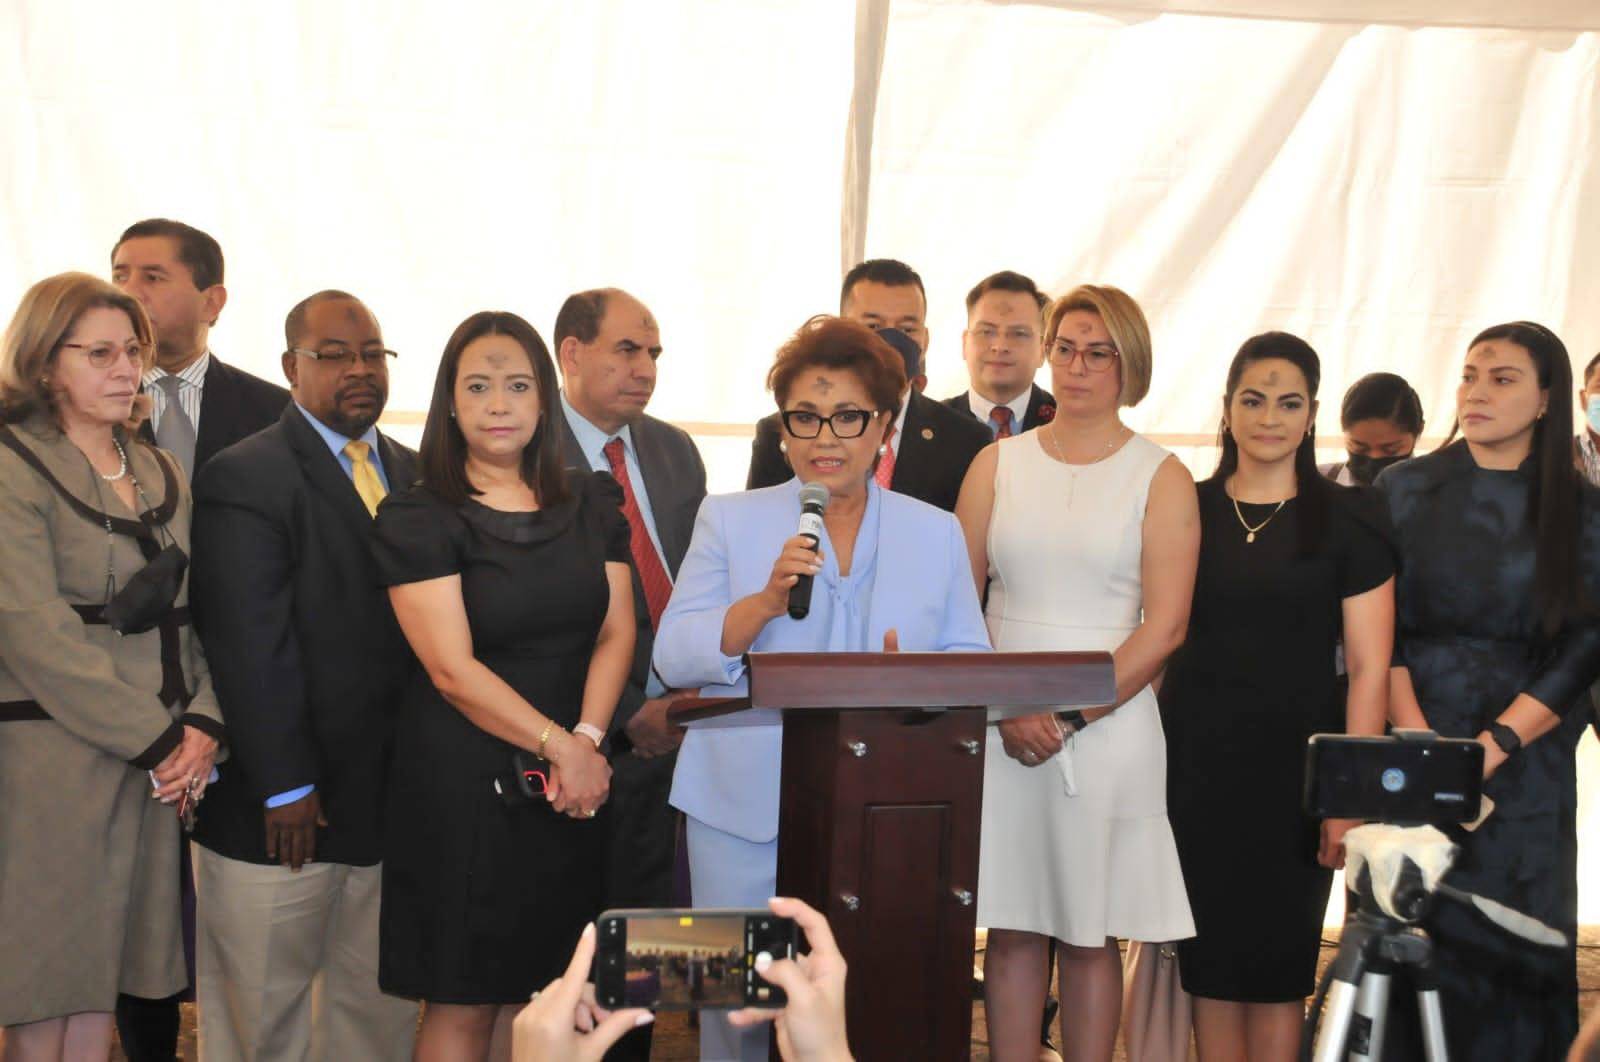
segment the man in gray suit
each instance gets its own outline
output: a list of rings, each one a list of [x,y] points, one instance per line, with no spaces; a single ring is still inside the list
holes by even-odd
[[[644,413],[654,388],[661,347],[659,328],[648,308],[621,289],[599,289],[572,294],[558,311],[553,338],[563,379],[563,434],[569,466],[610,472],[623,487],[634,562],[635,613],[638,621],[634,666],[612,722],[612,842],[605,902],[608,907],[666,906],[671,904],[678,818],[667,802],[682,731],[666,722],[666,707],[679,692],[667,689],[650,668],[655,629],[690,540],[699,506],[707,491],[703,461],[688,433]],[[607,1057],[648,1059],[650,1044],[648,1025],[623,1039]]]

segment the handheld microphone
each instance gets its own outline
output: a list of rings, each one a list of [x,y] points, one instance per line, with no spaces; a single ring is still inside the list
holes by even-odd
[[[823,514],[830,498],[829,487],[820,483],[809,483],[802,486],[800,492],[801,513],[797,533],[809,539],[811,547],[814,551],[820,541],[823,525]],[[813,576],[803,573],[789,592],[788,614],[792,619],[801,620],[808,616],[813,586]]]

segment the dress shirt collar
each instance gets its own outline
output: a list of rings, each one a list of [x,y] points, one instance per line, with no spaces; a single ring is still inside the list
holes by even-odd
[[[169,375],[176,375],[188,386],[203,389],[205,377],[212,358],[212,353],[208,349],[203,355],[177,374],[171,374],[159,367],[154,367],[142,377],[142,385],[148,390],[158,380]]]
[[[621,438],[626,453],[637,461],[637,454],[632,443],[630,427],[626,424],[614,435],[607,434],[581,414],[573,407],[563,391],[561,395],[562,408],[568,423],[592,470],[609,471],[609,463],[603,452],[605,445],[613,438]]]
[[[336,458],[344,459],[344,448],[352,439],[332,429],[323,423],[296,401],[295,406],[320,436]],[[368,444],[373,460],[381,462],[381,456],[379,448],[379,434],[374,423],[358,440]]]
[[[1023,429],[1023,423],[1032,393],[1031,385],[1018,396],[1006,404],[1013,414],[1012,432],[1019,435]],[[975,418],[993,428],[990,419],[991,411],[999,404],[989,400],[974,389],[969,389],[969,403]]]

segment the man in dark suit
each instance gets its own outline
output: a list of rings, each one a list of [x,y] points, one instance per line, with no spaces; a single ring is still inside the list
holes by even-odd
[[[150,218],[126,229],[112,251],[112,282],[139,300],[151,318],[157,337],[157,365],[143,378],[143,388],[154,404],[147,425],[152,441],[174,453],[190,476],[215,453],[275,422],[289,401],[289,391],[220,361],[209,349],[209,333],[227,301],[222,250],[213,237],[180,221]]]
[[[388,352],[375,318],[359,300],[330,290],[299,303],[288,315],[283,365],[294,399],[276,424],[213,457],[195,480],[192,606],[228,729],[229,755],[199,812],[195,855],[200,1033],[209,1060],[303,1058],[317,1041],[321,1058],[409,1059],[417,1006],[380,993],[377,983],[381,816],[394,710],[414,663],[382,590],[370,549],[373,515],[383,495],[415,481],[416,455],[375,430],[388,392]]]
[[[222,362],[209,350],[209,334],[226,302],[223,253],[213,237],[179,221],[149,218],[126,229],[114,246],[111,257],[113,283],[140,301],[156,328],[156,366],[143,376],[142,388],[152,401],[151,417],[140,427],[146,438],[175,453],[191,482],[194,470],[220,450],[275,422],[289,401],[289,391]],[[116,1021],[122,1046],[130,1062],[175,1062],[180,1021],[179,1001],[186,993],[160,1000],[118,995]],[[193,892],[186,841],[180,867],[185,908],[186,951],[192,980]]]
[[[605,903],[609,908],[671,905],[678,816],[667,803],[682,730],[666,721],[666,709],[678,692],[666,688],[650,669],[654,632],[691,537],[698,508],[706,493],[706,468],[689,434],[644,412],[655,385],[658,358],[662,352],[659,329],[650,311],[634,297],[618,289],[598,289],[571,295],[558,312],[553,337],[563,378],[560,414],[568,466],[610,472],[623,487],[633,555],[636,632],[634,665],[612,720],[611,847]],[[607,1056],[613,1059],[649,1059],[650,1026],[631,1032]]]
[[[889,488],[953,512],[963,478],[973,458],[992,439],[981,424],[920,393],[926,382],[920,364],[908,367],[908,385],[899,416],[888,439],[889,450],[879,462]],[[892,327],[906,334],[921,351],[927,346],[926,299],[921,278],[905,264],[889,258],[865,261],[848,272],[841,287],[840,315],[879,330]],[[777,413],[758,421],[747,482],[747,490],[786,482],[793,474],[779,448],[780,433]]]
[[[945,404],[987,426],[993,438],[1006,438],[1049,422],[1054,417],[1055,405],[1051,393],[1032,382],[1045,359],[1041,330],[1043,313],[1049,301],[1028,276],[1004,270],[983,279],[967,294],[968,325],[963,334],[963,352],[971,386],[969,391],[947,400]]]

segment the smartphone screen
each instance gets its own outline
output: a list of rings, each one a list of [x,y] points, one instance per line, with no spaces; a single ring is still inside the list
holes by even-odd
[[[1317,818],[1352,818],[1399,823],[1468,823],[1478,818],[1484,749],[1478,742],[1464,739],[1404,739],[1318,734],[1310,739],[1306,760],[1305,811]]]
[[[667,1010],[736,1009],[749,1005],[782,1007],[782,995],[754,972],[754,958],[764,950],[775,959],[794,957],[795,923],[761,910],[659,910],[606,911],[597,924],[596,987],[598,1000],[606,1007],[644,1007]]]

